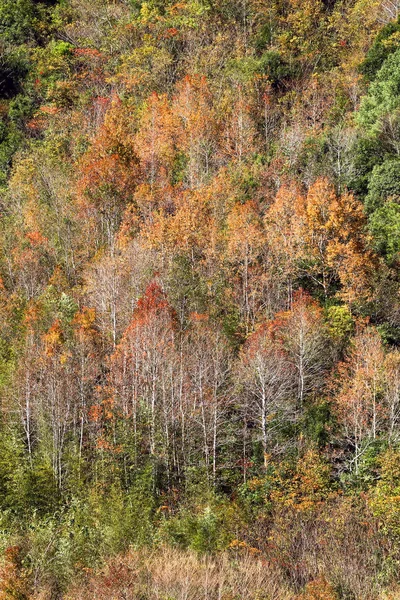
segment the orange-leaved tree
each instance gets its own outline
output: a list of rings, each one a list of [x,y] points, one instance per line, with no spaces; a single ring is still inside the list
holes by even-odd
[[[91,242],[90,247],[95,249],[105,244],[112,246],[121,218],[123,210],[132,197],[139,178],[139,171],[138,160],[135,150],[133,120],[128,106],[124,105],[118,97],[114,96],[112,101],[96,134],[89,149],[80,160],[78,166],[77,194],[78,206],[81,214],[85,219],[85,225],[83,233]]]
[[[385,389],[385,375],[384,370],[385,354],[379,333],[372,327],[368,327],[363,330],[359,331],[352,344],[346,360],[339,365],[337,372],[337,381],[338,391],[335,398],[335,410],[343,431],[344,437],[354,450],[354,455],[351,463],[357,475],[359,469],[361,457],[372,441],[376,439],[382,429],[382,423],[384,415],[383,404],[383,397]]]

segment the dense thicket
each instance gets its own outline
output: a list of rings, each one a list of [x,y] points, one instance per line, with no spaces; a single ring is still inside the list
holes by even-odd
[[[0,548],[1,554],[0,599],[226,599],[369,600],[400,598],[400,25],[398,0],[79,0],[0,0]]]

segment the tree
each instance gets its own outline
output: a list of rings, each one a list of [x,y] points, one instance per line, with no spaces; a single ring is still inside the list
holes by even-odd
[[[123,210],[128,202],[132,199],[133,193],[138,181],[138,161],[135,151],[132,128],[127,107],[123,105],[119,98],[115,96],[104,117],[104,121],[94,137],[91,147],[82,158],[79,165],[79,175],[77,183],[78,206],[87,223],[86,232],[88,236],[92,235],[90,229],[98,234],[92,241],[93,248],[99,248],[105,243],[113,247],[114,237],[119,227]]]
[[[264,234],[260,216],[255,202],[248,202],[244,204],[236,204],[229,213],[227,220],[227,258],[234,267],[239,278],[240,294],[239,305],[243,318],[247,334],[254,322],[259,307],[260,299],[256,297],[258,285],[257,280],[260,276],[260,257],[264,242]]]
[[[120,410],[124,418],[129,419],[133,428],[134,460],[136,465],[139,459],[139,443],[143,439],[147,452],[153,459],[164,457],[167,463],[167,468],[170,472],[169,454],[170,450],[169,444],[170,428],[174,426],[173,419],[175,399],[174,388],[175,381],[176,357],[174,345],[175,337],[173,315],[162,288],[153,280],[138,302],[130,323],[111,358],[110,386],[116,408]]]
[[[20,289],[28,300],[35,298],[43,291],[54,268],[53,253],[48,241],[39,231],[29,231],[18,240],[11,256],[12,266],[12,273],[15,287]]]
[[[43,452],[49,454],[55,479],[60,489],[62,488],[64,473],[64,452],[67,441],[67,436],[73,423],[74,405],[77,399],[76,389],[74,385],[72,356],[64,344],[64,335],[60,321],[56,320],[42,338],[43,344],[40,359],[40,376],[38,394],[35,404],[36,419],[39,440]]]
[[[35,404],[35,400],[37,396],[38,381],[35,375],[36,368],[35,363],[37,355],[37,349],[35,341],[35,333],[34,329],[28,325],[26,334],[25,347],[22,352],[23,360],[17,370],[15,375],[16,383],[12,394],[14,401],[11,401],[11,408],[15,403],[19,420],[22,425],[29,461],[31,461],[36,440],[35,422],[34,413],[36,409]]]
[[[364,232],[366,221],[362,205],[350,194],[346,193],[338,197],[335,193],[333,186],[325,179],[318,179],[308,190],[307,196],[301,196],[296,188],[284,188],[277,196],[275,202],[265,216],[266,229],[270,236],[269,244],[272,251],[278,253],[279,265],[286,264],[292,278],[302,275],[322,289],[325,298],[331,295],[338,283],[342,286],[338,294],[350,304],[368,299],[370,295],[371,275],[374,265],[374,257],[367,247],[367,239]],[[280,254],[285,247],[285,257]]]
[[[371,47],[368,51],[360,67],[361,72],[367,80],[372,81],[389,55],[398,49],[398,33],[400,29],[400,24],[397,22],[391,22],[381,29],[375,38]]]
[[[82,459],[85,436],[88,430],[89,410],[95,396],[96,383],[98,382],[101,376],[101,365],[102,353],[100,349],[100,339],[99,332],[95,325],[96,315],[95,309],[84,307],[74,315],[73,323],[73,380],[71,383],[76,386],[76,391],[77,397],[73,407],[74,438],[77,439],[79,459]]]
[[[400,12],[400,4],[399,0],[383,0],[380,4],[380,21],[384,23],[394,20],[398,19]]]
[[[368,212],[370,214],[381,208],[388,199],[397,200],[400,196],[400,185],[398,177],[399,159],[392,158],[385,161],[381,164],[375,166],[369,176],[368,187],[368,193],[365,199],[365,205]]]
[[[141,164],[142,171],[148,174],[147,179],[152,190],[157,184],[158,188],[165,181],[169,181],[172,177],[172,171],[177,150],[177,137],[179,129],[179,120],[172,112],[166,96],[159,96],[154,92],[142,109],[138,132],[135,137],[135,145]]]
[[[62,152],[57,152],[50,147],[41,147],[31,156],[21,156],[15,164],[9,186],[11,194],[10,203],[10,211],[19,230],[19,238],[23,232],[34,241],[36,235],[36,247],[40,239],[45,248],[47,255],[51,255],[52,262],[61,265],[71,280],[75,278],[81,265],[82,253],[78,231],[76,208],[71,200],[71,191],[69,187],[73,174]],[[45,262],[42,257],[41,263]]]
[[[398,262],[400,247],[399,239],[400,229],[400,205],[395,201],[389,200],[381,207],[375,211],[369,220],[369,229],[373,237],[373,245],[377,252],[385,257],[390,266]]]
[[[370,443],[377,438],[382,429],[382,397],[385,382],[384,371],[385,356],[381,340],[377,331],[371,327],[359,332],[355,337],[347,358],[338,368],[338,392],[335,399],[336,405],[336,411],[347,441],[354,447],[354,456],[351,462],[354,466],[355,474],[359,472],[360,459]]]
[[[222,147],[221,151],[225,160],[232,161],[241,165],[257,148],[257,133],[254,121],[251,114],[251,107],[248,99],[251,93],[250,89],[244,90],[242,85],[238,84],[232,91],[232,96],[225,100],[228,109],[229,119],[226,120],[226,124],[221,142]]]
[[[151,252],[140,243],[134,240],[128,242],[111,253],[100,254],[96,260],[91,261],[84,273],[85,290],[86,300],[96,311],[96,321],[105,339],[111,341],[114,347],[122,334],[128,326],[137,303],[146,286],[152,278],[154,258]]]
[[[400,95],[398,95],[400,71],[400,50],[389,55],[368,89],[368,93],[362,100],[357,117],[358,122],[370,135],[384,134],[395,154],[399,155],[398,112],[400,105]]]
[[[398,507],[399,503],[400,481],[400,466],[398,449],[390,448],[379,457],[378,465],[379,471],[379,479],[375,488],[370,493],[368,499],[368,503],[371,509],[373,516],[379,519],[380,527],[386,535],[389,535],[397,548],[400,540],[400,531],[399,512]]]
[[[186,174],[185,183],[190,189],[194,189],[205,182],[212,172],[217,130],[212,103],[212,98],[205,77],[193,76],[186,76],[177,86],[177,91],[173,103],[173,115],[180,120],[181,125],[178,131],[179,148],[184,152],[187,162],[185,170]]]
[[[383,401],[382,401],[384,413],[382,416],[386,422],[388,439],[390,443],[396,443],[400,434],[400,357],[398,349],[386,354],[384,365],[384,376],[385,380]]]
[[[278,298],[277,306],[273,306],[273,313],[283,307],[289,307],[291,303],[295,281],[300,276],[299,261],[303,251],[303,242],[301,238],[301,232],[303,228],[304,199],[299,188],[295,183],[281,185],[273,202],[266,212],[264,219],[264,223],[266,243],[265,270],[271,279],[270,285],[278,288],[276,294]],[[283,299],[279,298],[283,294]]]
[[[217,478],[218,456],[222,446],[221,438],[226,422],[231,401],[229,394],[229,379],[232,356],[222,332],[210,323],[206,315],[192,314],[191,327],[184,339],[182,348],[183,356],[183,367],[190,383],[188,394],[189,404],[186,419],[194,421],[200,428],[200,435],[203,458],[208,480],[213,486],[217,486]],[[190,443],[186,437],[186,443]]]
[[[295,381],[296,375],[294,367],[287,356],[284,348],[280,342],[275,339],[273,327],[269,325],[261,325],[258,330],[249,337],[242,349],[239,362],[236,369],[236,383],[240,399],[242,404],[241,409],[245,420],[256,420],[259,429],[264,455],[264,466],[266,466],[267,453],[274,448],[275,437],[280,427],[295,419],[296,410],[295,393]]]
[[[301,290],[294,295],[291,310],[277,315],[272,325],[276,339],[280,341],[290,363],[295,371],[298,407],[302,408],[305,398],[312,392],[320,391],[324,383],[324,378],[330,365],[330,358],[327,343],[326,331],[321,308],[308,294]]]
[[[313,276],[321,277],[320,281],[326,297],[328,291],[329,281],[333,282],[332,278],[338,277],[342,287],[340,295],[351,304],[363,297],[368,298],[369,293],[370,277],[373,267],[373,257],[367,248],[367,241],[364,234],[365,222],[365,217],[362,205],[351,195],[347,193],[337,197],[329,183],[325,180],[318,180],[309,190],[307,198],[304,236],[307,248],[315,262],[307,272]]]
[[[151,222],[143,227],[143,236],[151,248],[161,251],[165,261],[180,254],[186,256],[194,269],[197,263],[206,256],[212,254],[212,250],[217,238],[216,224],[210,209],[210,204],[206,195],[201,191],[186,190],[179,193],[175,193],[173,209],[168,211],[163,209],[153,214]]]

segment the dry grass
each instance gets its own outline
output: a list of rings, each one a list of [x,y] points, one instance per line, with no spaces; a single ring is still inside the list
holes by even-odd
[[[295,596],[287,588],[278,572],[267,563],[250,555],[242,556],[237,559],[226,553],[218,557],[199,557],[195,553],[167,548],[162,548],[155,553],[145,556],[133,551],[122,557],[114,559],[100,572],[89,577],[83,586],[74,589],[67,595],[66,600],[240,600],[294,600]]]

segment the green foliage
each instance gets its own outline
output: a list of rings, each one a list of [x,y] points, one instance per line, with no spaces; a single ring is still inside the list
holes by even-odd
[[[386,258],[390,264],[398,260],[398,254],[400,250],[400,205],[395,201],[390,200],[385,203],[386,204],[375,211],[369,220],[369,228],[374,239],[374,245],[377,251]]]
[[[228,504],[214,499],[212,504],[198,507],[194,510],[182,509],[177,516],[167,519],[162,525],[159,531],[160,540],[166,541],[174,546],[191,549],[201,554],[206,553],[213,553],[225,549],[235,537],[235,528],[240,522],[240,516],[237,511],[237,507]]]
[[[24,136],[14,125],[8,126],[4,120],[0,120],[0,186],[4,186],[6,184],[12,163],[12,159],[15,153],[23,142]]]
[[[39,516],[44,516],[51,515],[55,511],[59,504],[61,498],[52,467],[45,458],[37,457],[31,464],[26,465],[23,475],[21,495],[19,502],[21,512],[24,514],[35,513]]]
[[[172,304],[176,310],[179,318],[184,322],[192,312],[204,313],[206,302],[205,302],[207,291],[205,283],[193,267],[190,258],[184,255],[179,255],[174,258],[169,274],[169,283],[171,291],[170,297]]]
[[[298,157],[298,168],[303,172],[308,172],[310,177],[313,179],[317,179],[318,177],[326,175],[328,161],[327,142],[326,138],[322,135],[317,135],[308,137],[304,140],[301,151]]]
[[[395,324],[389,322],[385,322],[377,326],[377,330],[382,339],[383,343],[388,346],[398,347],[400,344],[400,327]]]
[[[368,193],[365,199],[366,210],[370,213],[382,207],[386,200],[390,199],[396,201],[400,196],[400,179],[399,175],[400,161],[396,157],[385,161],[381,164],[374,167],[369,178],[368,189]]]
[[[71,334],[71,322],[78,310],[78,306],[74,299],[63,291],[57,290],[56,286],[52,285],[49,285],[40,298],[41,310],[42,312],[43,326],[49,328],[57,320],[59,320],[65,333]]]
[[[303,422],[300,426],[302,431],[307,439],[314,445],[321,449],[325,447],[331,439],[334,422],[330,403],[326,400],[321,400],[323,401],[313,403],[307,408]]]
[[[359,68],[361,73],[363,74],[367,81],[373,81],[387,58],[391,54],[399,48],[400,40],[400,21],[389,23],[379,32],[375,39],[373,44],[367,53]]]
[[[239,500],[246,513],[251,515],[251,517],[264,514],[262,513],[265,511],[271,510],[272,504],[269,500],[271,493],[274,490],[277,467],[278,466],[270,462],[266,465],[265,474],[261,477],[251,477],[244,483],[240,485],[238,493]]]
[[[400,541],[400,508],[399,504],[400,494],[400,456],[398,449],[390,448],[379,457],[378,466],[379,464],[380,477],[376,486],[370,493],[369,503],[371,507],[373,514],[378,517],[385,532],[390,534],[395,539],[397,547]]]
[[[347,305],[334,305],[328,307],[325,312],[325,317],[329,334],[338,345],[342,348],[346,345],[350,337],[354,330],[354,320]]]
[[[38,456],[29,460],[26,455],[19,436],[19,432],[8,430],[7,435],[2,435],[0,449],[0,509],[10,516],[10,525],[18,527],[34,513],[40,518],[53,514],[59,505],[60,497],[52,468],[44,459]]]
[[[47,94],[50,101],[56,93],[56,83],[62,80],[68,80],[71,72],[73,61],[73,46],[70,42],[52,40],[44,47],[36,48],[34,54],[36,72],[40,77],[40,81],[42,88]]]
[[[195,29],[199,27],[201,18],[205,16],[210,8],[210,3],[206,0],[191,0],[188,2],[177,5],[169,0],[166,2],[159,0],[131,0],[129,2],[133,15],[141,25],[145,25],[152,23],[161,23],[166,27],[173,27]]]
[[[280,84],[281,86],[286,78],[294,75],[289,66],[285,62],[280,54],[274,50],[270,50],[263,53],[259,60],[258,71],[266,75],[271,82],[275,85]]]
[[[14,47],[1,42],[0,47],[0,99],[7,99],[12,98],[21,92],[23,79],[25,79],[29,71],[29,59],[26,47]]]
[[[38,104],[35,91],[30,78],[36,66],[41,69],[40,63],[36,60],[34,46],[45,45],[50,38],[52,31],[52,14],[59,6],[57,1],[41,2],[35,2],[31,0],[17,0],[13,2],[1,0],[0,7],[0,99],[10,100],[6,111],[0,111],[0,186],[6,183],[13,156],[25,140],[24,126],[28,119],[32,117]],[[50,44],[50,54],[61,56],[66,54],[72,46],[66,42],[55,42]],[[49,69],[55,68],[49,63]]]
[[[8,510],[17,512],[21,508],[23,476],[24,454],[24,449],[15,432],[9,430],[8,435],[2,435],[0,439],[0,494],[1,510],[6,511]]]
[[[387,58],[380,70],[378,72],[375,79],[370,85],[367,96],[363,97],[357,117],[359,124],[363,126],[366,131],[376,134],[382,131],[388,119],[390,118],[390,127],[394,132],[392,135],[396,136],[396,132],[398,127],[398,112],[400,108],[400,50],[397,50]]]
[[[11,123],[16,125],[21,128],[26,121],[28,119],[33,116],[34,110],[36,106],[35,100],[31,96],[23,94],[19,94],[14,98],[10,101],[9,106],[8,113],[8,117]]]
[[[88,556],[93,564],[103,556],[108,555],[113,555],[126,550],[129,545],[140,547],[151,544],[154,532],[153,517],[155,504],[151,484],[151,477],[148,471],[137,477],[137,479],[134,486],[127,492],[116,483],[103,490],[95,487],[91,492],[86,502],[80,500],[75,518],[78,521],[76,545],[83,561]],[[90,545],[92,551],[88,552],[87,541]]]
[[[342,485],[349,490],[357,492],[373,489],[379,477],[378,472],[381,455],[386,449],[386,442],[382,439],[365,439],[361,449],[358,472],[355,470],[342,474],[341,479]]]
[[[15,43],[20,43],[26,41],[33,33],[33,28],[35,17],[35,3],[30,0],[3,0],[0,4],[0,34],[8,41]]]
[[[204,566],[214,559],[238,569],[242,552],[251,576],[266,566],[250,558],[259,555],[286,585],[284,597],[298,597],[299,592],[336,595],[320,574],[330,569],[343,596],[365,599],[390,569],[387,548],[398,546],[398,451],[386,449],[398,436],[399,343],[400,161],[400,22],[389,23],[379,33],[366,2],[196,0],[63,1],[0,0],[0,401],[0,550],[18,541],[18,551],[5,552],[5,567],[21,599],[81,597],[67,589],[83,579],[91,586],[101,568],[104,587],[93,592],[98,598],[123,596],[112,585],[127,576],[123,556],[142,556],[170,544]],[[356,70],[364,52],[361,72],[369,85],[357,111],[363,83]],[[279,597],[260,583],[252,598]],[[236,597],[222,582],[218,596]],[[0,567],[0,598],[8,581]],[[104,561],[122,567],[108,573]],[[249,362],[257,385],[247,378]],[[139,595],[128,586],[124,596]],[[265,345],[251,344],[264,335]],[[365,517],[362,502],[373,512]]]
[[[125,498],[127,519],[127,527],[122,527],[120,531],[123,541],[128,531],[128,540],[137,547],[141,547],[150,544],[155,534],[155,515],[158,503],[155,493],[153,465],[149,465],[140,473],[136,474],[134,483],[130,488]]]
[[[57,3],[57,0],[50,0],[50,2],[38,2],[34,0],[1,0],[0,5],[0,37],[9,42],[16,44],[41,40],[48,32],[48,28],[50,23],[51,5]]]
[[[371,135],[360,137],[355,143],[351,150],[352,164],[352,172],[347,183],[350,189],[363,196],[368,193],[368,188],[369,180],[372,170],[383,162],[389,153],[389,148],[382,137]]]

